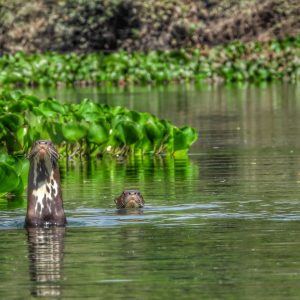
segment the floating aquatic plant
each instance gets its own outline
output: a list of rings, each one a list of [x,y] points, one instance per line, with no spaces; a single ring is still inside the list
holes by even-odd
[[[29,168],[29,162],[23,158],[18,158],[12,157],[2,152],[0,155],[0,183],[1,181],[0,190],[0,198],[4,196],[11,196],[18,195],[22,193],[27,184],[27,176]]]
[[[18,91],[11,92],[5,91],[0,94],[0,152],[3,156],[0,160],[0,179],[2,183],[0,192],[16,192],[24,188],[24,180],[14,180],[20,177],[24,167],[22,161],[16,158],[23,157],[27,153],[34,142],[39,139],[49,139],[53,141],[60,153],[68,159],[109,155],[113,156],[142,155],[147,153],[160,154],[180,155],[187,152],[190,147],[197,139],[197,131],[190,127],[178,128],[166,120],[162,120],[149,113],[132,111],[124,107],[114,107],[107,105],[95,103],[89,99],[85,99],[79,104],[65,104],[52,99],[41,100],[34,96],[24,94]]]
[[[181,81],[222,80],[229,82],[244,81],[259,82],[280,79],[286,79],[293,80],[299,77],[300,67],[300,38],[291,38],[283,40],[264,43],[255,42],[247,43],[235,42],[230,44],[213,48],[207,48],[191,50],[167,51],[151,51],[147,53],[136,52],[130,53],[123,51],[107,54],[101,52],[86,54],[35,53],[30,55],[22,53],[4,55],[0,57],[0,85],[48,85],[53,86],[62,84],[66,85],[77,84],[103,84],[107,83],[122,84],[156,84]]]

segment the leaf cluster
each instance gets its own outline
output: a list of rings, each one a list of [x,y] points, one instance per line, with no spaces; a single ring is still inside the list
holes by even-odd
[[[52,99],[41,100],[34,96],[24,94],[18,91],[11,92],[3,91],[0,95],[0,152],[3,157],[0,161],[0,179],[2,179],[2,187],[0,193],[18,190],[23,190],[24,183],[14,179],[21,177],[17,170],[24,167],[16,168],[17,158],[22,157],[27,153],[34,142],[39,139],[49,139],[53,141],[60,153],[69,159],[101,156],[108,154],[113,156],[142,155],[146,153],[179,155],[187,152],[190,147],[197,139],[197,131],[190,127],[178,128],[166,120],[162,120],[151,114],[132,111],[126,108],[118,106],[114,107],[107,105],[95,103],[87,98],[78,104],[64,104]],[[3,184],[3,178],[9,182]],[[10,185],[13,181],[15,184]]]
[[[154,51],[146,53],[135,52],[131,53],[122,51],[110,54],[100,52],[85,55],[75,54],[65,54],[51,53],[27,55],[23,53],[17,53],[13,55],[3,55],[0,59],[0,85],[40,85],[53,86],[61,84],[69,85],[76,84],[86,85],[99,84],[158,84],[171,82],[213,80],[222,80],[228,82],[244,81],[257,82],[281,79],[295,80],[299,77],[300,69],[300,38],[291,38],[286,40],[263,43],[258,42],[245,44],[238,42],[232,43],[225,46],[206,49],[171,51]]]

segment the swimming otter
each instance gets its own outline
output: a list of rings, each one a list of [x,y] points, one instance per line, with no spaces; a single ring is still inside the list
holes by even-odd
[[[116,206],[118,209],[125,208],[142,208],[144,205],[144,201],[143,197],[139,191],[137,190],[125,190],[120,196],[115,199]]]
[[[28,157],[30,164],[28,182],[28,187],[27,196],[28,200],[27,205],[27,213],[25,221],[25,227],[59,226],[64,226],[66,223],[66,218],[64,213],[62,196],[58,163],[59,154],[54,147],[51,141],[43,140],[39,140],[34,143]]]

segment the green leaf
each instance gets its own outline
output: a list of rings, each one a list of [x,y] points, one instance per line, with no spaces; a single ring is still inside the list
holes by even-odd
[[[13,194],[18,195],[22,194],[25,188],[24,183],[21,179],[20,177],[19,179],[19,183],[14,189],[10,191]]]
[[[197,133],[195,129],[190,127],[184,127],[180,129],[176,128],[173,129],[173,152],[184,150],[188,150],[192,143],[196,141],[197,139]]]
[[[108,133],[107,129],[102,125],[96,124],[91,124],[88,129],[87,138],[87,140],[91,143],[100,144],[98,145],[105,143],[108,139],[109,134]]]
[[[87,114],[95,113],[97,114],[101,114],[102,112],[102,111],[101,107],[90,100],[88,99],[84,99],[78,106],[77,104],[77,108],[79,115],[83,117]]]
[[[2,125],[10,130],[10,131],[15,132],[24,124],[24,120],[23,117],[15,113],[6,113],[5,115],[0,118],[0,123],[2,123]]]
[[[148,138],[153,144],[157,142],[161,141],[161,140],[165,133],[165,129],[163,125],[159,122],[154,122],[153,120],[149,120],[144,126],[145,131],[146,135]]]
[[[22,148],[24,147],[25,141],[25,137],[27,133],[28,129],[29,128],[21,127],[17,130],[16,135],[17,139]]]
[[[77,142],[86,136],[87,131],[85,126],[82,124],[74,122],[70,123],[69,123],[62,127],[62,132],[64,137],[67,142],[71,143],[75,143]]]
[[[50,117],[52,117],[56,115],[57,113],[61,114],[65,114],[66,110],[63,104],[62,104],[57,101],[51,99],[47,99],[41,103],[39,107],[42,112],[43,112],[45,116]]]
[[[23,129],[25,129],[24,141],[24,145],[28,146],[26,147],[29,148],[30,148],[33,143],[37,140],[40,139],[40,132],[37,131],[37,129],[38,127],[28,127]],[[40,127],[42,126],[38,126]]]
[[[188,148],[198,139],[198,134],[197,132],[194,128],[187,126],[180,128],[181,132],[185,135],[186,139],[186,144]]]
[[[0,188],[0,194],[7,193],[12,191],[19,186],[19,178],[17,173],[12,166],[2,162],[0,162],[0,183],[1,181]]]
[[[126,120],[121,120],[115,127],[113,130],[113,134],[115,138],[123,143],[123,144],[127,145],[131,145],[137,142],[141,139],[141,131],[140,126],[133,122],[134,121]]]
[[[4,137],[5,137],[7,133],[6,130],[2,124],[0,124],[0,140]]]
[[[26,159],[19,159],[14,165],[15,170],[17,174],[21,179],[24,183],[27,183],[27,180],[29,171],[29,167],[30,165],[28,160]]]
[[[62,128],[63,127],[61,123],[57,122],[47,122],[45,125],[45,127],[50,137],[51,141],[55,144],[61,144],[64,140],[65,137],[64,136]]]
[[[17,102],[12,104],[9,109],[11,113],[12,112],[22,112],[28,109],[29,107],[28,103],[25,101],[19,101]]]

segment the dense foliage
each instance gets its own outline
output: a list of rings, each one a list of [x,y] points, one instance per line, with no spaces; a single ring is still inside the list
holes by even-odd
[[[137,52],[133,53],[119,52],[111,54],[97,53],[84,55],[74,54],[60,54],[56,53],[36,54],[29,55],[20,53],[0,57],[0,85],[14,84],[33,85],[82,84],[92,84],[115,83],[121,84],[130,83],[162,83],[176,81],[197,81],[207,79],[211,80],[240,81],[248,81],[257,82],[276,79],[295,79],[299,76],[300,68],[300,38],[291,38],[283,41],[274,41],[267,43],[233,43],[224,47],[217,47],[210,50],[208,49],[189,51],[187,50],[141,53]]]
[[[123,107],[113,107],[101,104],[97,104],[87,99],[83,100],[80,104],[63,104],[53,99],[41,100],[35,97],[18,92],[4,92],[0,93],[0,178],[1,182],[0,195],[3,193],[23,191],[24,183],[22,177],[28,168],[28,164],[23,160],[24,154],[28,152],[32,144],[39,139],[50,139],[55,143],[60,153],[71,159],[78,157],[88,157],[101,156],[107,154],[120,156],[129,155],[141,155],[147,153],[158,154],[162,153],[176,155],[185,154],[197,137],[197,132],[191,127],[178,128],[165,120],[161,120],[150,114],[131,111]]]
[[[206,45],[217,45],[239,40],[244,42],[253,41],[268,41],[273,39],[299,35],[300,31],[299,13],[300,2],[296,0],[248,0],[190,0],[186,1],[178,0],[113,0],[62,0],[58,1],[40,0],[14,0],[6,1],[0,0],[0,53],[13,53],[17,51],[32,52],[56,51],[61,52],[78,52],[85,53],[103,50],[113,51],[121,49],[131,51],[167,50],[185,48],[200,48]]]

